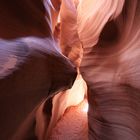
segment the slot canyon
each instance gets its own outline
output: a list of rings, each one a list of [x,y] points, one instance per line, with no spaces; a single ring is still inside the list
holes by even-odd
[[[0,0],[0,140],[140,140],[140,0]]]

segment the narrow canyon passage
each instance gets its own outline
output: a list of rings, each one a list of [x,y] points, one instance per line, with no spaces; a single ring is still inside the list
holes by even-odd
[[[86,100],[83,100],[79,105],[68,108],[64,114],[53,129],[52,128],[52,133],[49,139],[50,140],[88,140],[88,125],[87,116],[88,104]]]
[[[140,140],[140,0],[1,0],[0,3],[0,140]]]

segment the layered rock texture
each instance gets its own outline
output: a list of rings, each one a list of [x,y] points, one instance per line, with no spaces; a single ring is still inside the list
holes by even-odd
[[[1,0],[0,5],[0,84],[0,139],[3,140],[93,140],[140,140],[140,48],[140,0],[43,0],[12,0]]]

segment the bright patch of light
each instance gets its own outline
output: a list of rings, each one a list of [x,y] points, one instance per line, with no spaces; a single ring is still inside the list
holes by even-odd
[[[82,108],[83,112],[88,112],[88,108],[89,108],[88,102],[85,102],[83,106],[83,110]]]

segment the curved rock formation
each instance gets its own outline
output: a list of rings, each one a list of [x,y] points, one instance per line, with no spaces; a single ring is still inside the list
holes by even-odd
[[[139,64],[140,54],[140,0],[112,1],[111,0],[105,1],[82,1],[78,8],[79,10],[79,34],[80,38],[83,43],[84,53],[80,69],[81,73],[87,84],[88,88],[89,114],[88,112],[89,136],[89,140],[122,140],[120,139],[129,140],[139,140],[140,138],[140,73],[140,68]],[[87,3],[87,7],[85,6]]]
[[[45,8],[42,1],[35,0],[27,1],[23,0],[19,1],[8,1],[2,0],[0,3],[0,39],[0,104],[0,126],[0,140],[20,140],[37,139],[35,132],[35,127],[36,123],[35,121],[36,111],[39,105],[47,98],[49,98],[46,104],[49,111],[48,113],[50,116],[51,112],[49,109],[49,105],[51,108],[51,97],[55,94],[71,87],[76,77],[76,69],[68,59],[60,52],[58,47],[52,35],[50,10],[51,6],[46,0]]]
[[[140,110],[139,112],[140,105],[139,101],[140,101],[139,89],[140,85],[139,83],[140,79],[139,66],[140,48],[139,50],[140,40],[139,42],[140,34],[140,15],[139,17],[140,9],[140,0],[131,1],[133,0],[115,0],[117,1],[110,0],[106,1],[106,0],[101,1],[91,0],[84,0],[74,1],[62,0],[62,6],[60,11],[61,23],[62,33],[60,37],[61,46],[63,47],[63,53],[70,57],[68,54],[77,54],[76,47],[77,47],[75,39],[78,39],[83,48],[83,56],[82,61],[80,65],[80,72],[87,84],[88,88],[88,94],[89,110],[88,114],[89,134],[89,139],[102,140],[110,140],[114,139],[118,140],[122,139],[129,140],[136,140],[140,139],[140,125]]]
[[[1,111],[0,118],[0,139],[5,140],[9,139],[16,140],[27,140],[31,139],[46,140],[48,139],[53,140],[61,139],[62,140],[124,140],[140,140],[140,134],[140,68],[139,64],[140,52],[140,0],[44,0],[44,4],[41,0],[14,0],[14,3],[9,1],[2,0],[0,7],[0,39],[0,107]],[[76,79],[76,70],[69,60],[70,59],[75,66],[78,74]],[[87,99],[89,106],[89,110],[87,110]]]

